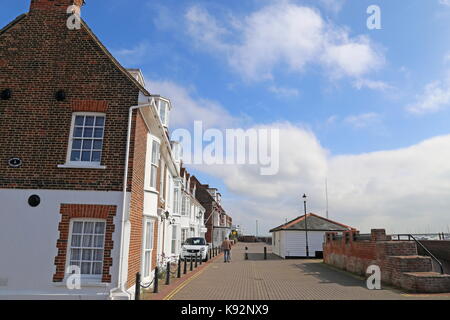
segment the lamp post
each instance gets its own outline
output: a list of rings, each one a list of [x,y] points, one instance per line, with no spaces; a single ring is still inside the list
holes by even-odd
[[[306,201],[307,197],[305,193],[303,196],[304,204],[305,219],[305,224],[306,242],[306,256],[309,257],[309,252],[308,235],[308,229],[307,218]]]

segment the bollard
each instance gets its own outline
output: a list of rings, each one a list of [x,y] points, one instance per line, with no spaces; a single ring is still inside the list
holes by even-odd
[[[179,257],[178,264],[177,274],[177,278],[181,278],[181,257]]]
[[[158,293],[159,276],[159,268],[157,267],[155,268],[155,272],[154,289],[154,293]]]
[[[191,255],[190,258],[190,271],[193,271],[193,260]]]
[[[141,276],[139,272],[137,273],[136,274],[135,292],[135,300],[140,300],[141,286]]]
[[[248,260],[248,247],[245,247],[245,260]]]
[[[203,259],[203,254],[200,254],[200,257],[199,264],[202,265]]]
[[[187,257],[185,257],[184,260],[184,269],[183,273],[186,274],[187,272]]]
[[[166,285],[169,285],[170,283],[170,269],[171,267],[170,262],[167,262],[166,271]]]
[[[264,247],[264,260],[267,260],[267,247]]]
[[[211,251],[212,251],[210,247],[209,250],[209,258],[211,259],[212,258]]]
[[[195,268],[199,267],[198,266],[198,253],[196,253],[195,256]]]

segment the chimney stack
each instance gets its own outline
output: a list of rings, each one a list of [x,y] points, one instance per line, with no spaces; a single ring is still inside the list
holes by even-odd
[[[69,6],[74,5],[75,5],[81,8],[84,4],[86,0],[31,0],[30,8],[30,12],[37,11],[49,11],[56,12],[54,11],[61,12],[66,12]]]

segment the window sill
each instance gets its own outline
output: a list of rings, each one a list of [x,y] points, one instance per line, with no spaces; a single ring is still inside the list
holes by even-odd
[[[108,167],[100,165],[90,165],[74,164],[70,164],[70,163],[68,164],[60,165],[56,166],[59,168],[68,169],[91,169],[104,170]]]
[[[86,287],[108,287],[112,284],[108,283],[103,283],[99,278],[98,280],[94,279],[81,279],[81,283],[80,284],[81,288]],[[66,278],[61,282],[56,282],[52,284],[56,287],[67,287],[67,285],[66,283],[68,279]]]
[[[147,187],[143,189],[145,190],[143,191],[156,194],[160,194],[159,193],[156,189]]]

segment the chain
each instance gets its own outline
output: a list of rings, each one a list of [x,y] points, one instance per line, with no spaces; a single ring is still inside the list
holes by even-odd
[[[144,285],[141,283],[140,282],[140,287],[144,289],[146,289],[150,288],[153,283],[154,282],[156,277],[153,277],[153,279],[148,285]]]

